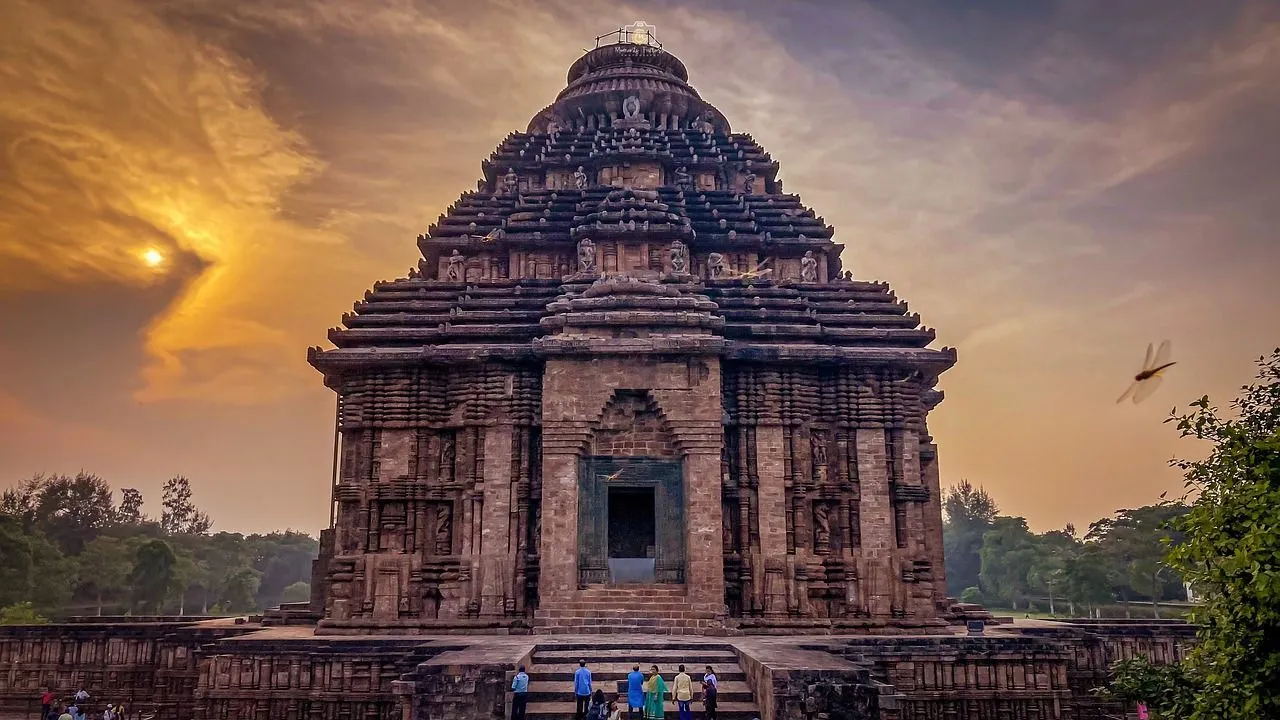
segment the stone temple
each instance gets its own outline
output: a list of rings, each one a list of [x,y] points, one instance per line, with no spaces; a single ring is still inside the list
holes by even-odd
[[[403,279],[377,283],[308,358],[338,396],[331,527],[323,532],[310,603],[289,604],[251,618],[158,617],[80,618],[58,625],[0,627],[0,720],[35,716],[43,687],[126,703],[132,716],[168,720],[474,720],[510,717],[510,679],[521,664],[531,673],[529,718],[572,718],[571,673],[584,658],[610,693],[633,664],[659,664],[669,681],[676,664],[717,667],[723,720],[971,720],[1093,720],[1125,712],[1092,694],[1114,660],[1143,654],[1160,663],[1180,658],[1195,629],[1173,622],[1003,620],[946,598],[937,453],[925,420],[942,397],[934,383],[957,360],[884,284],[855,279],[843,268],[833,229],[782,186],[777,162],[690,86],[685,66],[637,22],[573,62],[564,91],[482,163],[484,177],[417,240],[422,259]]]
[[[778,162],[691,87],[684,64],[645,34],[646,43],[603,44],[571,65],[565,90],[482,163],[484,177],[417,240],[423,259],[403,279],[377,283],[328,336],[337,349],[313,349],[309,358],[338,396],[339,469],[334,490],[335,527],[323,536],[321,633],[428,633],[458,629],[532,628],[536,632],[641,629],[679,634],[753,630],[855,631],[938,627],[945,606],[937,455],[925,418],[942,397],[932,386],[956,360],[953,349],[928,349],[935,336],[885,284],[856,280],[843,270],[833,228],[781,185]],[[619,584],[636,592],[608,607],[599,591]],[[649,598],[660,598],[664,616],[644,612]],[[628,622],[609,622],[608,611],[625,609]]]

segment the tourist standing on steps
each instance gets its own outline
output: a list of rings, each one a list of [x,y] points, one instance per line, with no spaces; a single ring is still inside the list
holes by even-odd
[[[53,708],[54,695],[52,691],[47,688],[45,688],[41,696],[41,703],[42,707],[41,716],[42,720],[49,715]]]
[[[513,679],[511,689],[513,693],[511,720],[525,720],[528,697],[529,676],[527,675],[525,665],[520,665],[517,673]]]
[[[715,720],[718,690],[718,680],[711,666],[706,666],[702,682],[702,687],[704,707],[704,716],[706,720]]]
[[[667,693],[667,687],[664,680],[661,676],[658,666],[654,665],[650,671],[650,676],[645,685],[645,703],[644,716],[645,720],[662,720],[664,716],[664,706]]]
[[[579,667],[574,674],[574,690],[576,698],[575,720],[585,720],[592,692],[592,680],[591,671],[587,669],[585,660],[580,660]]]
[[[627,677],[628,686],[628,694],[627,699],[629,720],[640,720],[645,700],[644,693],[645,678],[637,663]]]
[[[682,663],[678,668],[678,672],[673,681],[673,693],[677,704],[678,720],[693,720],[693,715],[691,705],[693,697],[693,686],[691,677],[685,672],[685,668]]]

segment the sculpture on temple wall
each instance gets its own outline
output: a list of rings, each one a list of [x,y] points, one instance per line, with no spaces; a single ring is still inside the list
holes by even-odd
[[[546,127],[546,132],[548,135],[552,135],[560,131],[560,126],[556,119],[552,118],[554,119],[549,120]]]
[[[756,175],[749,169],[748,169],[744,178],[743,185],[743,194],[754,194],[756,178]]]
[[[596,272],[596,256],[595,247],[593,242],[590,238],[585,238],[577,244],[578,270],[582,273],[591,273]]]
[[[439,505],[436,513],[434,533],[435,548],[436,554],[443,555],[452,554],[452,535],[451,531],[452,512],[449,505]]]
[[[509,168],[503,177],[502,184],[503,193],[507,195],[512,195],[517,193],[519,181],[513,168]]]
[[[831,537],[830,524],[830,508],[827,502],[816,502],[813,509],[813,541],[815,554],[824,555],[829,554]]]
[[[800,280],[803,282],[817,282],[817,262],[812,250],[807,250],[800,261]]]
[[[813,431],[811,434],[811,450],[813,467],[824,467],[828,464],[827,449],[826,445],[827,441],[825,433],[821,431]]]
[[[585,190],[588,186],[588,178],[584,170],[583,166],[578,166],[576,170],[573,174],[574,185],[579,190]]]
[[[638,116],[640,112],[640,100],[635,96],[629,96],[623,100],[622,108],[624,119],[629,120],[635,120]]]
[[[688,253],[686,245],[681,240],[674,240],[670,246],[670,253],[672,272],[678,274],[683,274],[688,272]]]
[[[686,166],[681,165],[675,170],[674,183],[677,188],[683,191],[693,192],[694,186],[692,177],[688,171]]]
[[[454,437],[450,433],[446,433],[441,437],[440,460],[439,468],[440,480],[444,482],[453,480],[454,476],[456,453]]]
[[[720,253],[713,252],[708,255],[707,263],[708,273],[710,278],[719,278],[725,269],[724,262],[724,256]]]
[[[462,279],[465,257],[461,256],[456,248],[454,249],[448,259],[448,263],[446,271],[446,279],[450,281],[458,281]]]

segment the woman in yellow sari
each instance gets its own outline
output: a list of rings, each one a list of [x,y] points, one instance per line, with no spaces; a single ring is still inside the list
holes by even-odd
[[[667,692],[667,687],[659,672],[658,665],[651,666],[649,677],[644,684],[645,701],[644,708],[644,720],[663,720],[665,699]]]

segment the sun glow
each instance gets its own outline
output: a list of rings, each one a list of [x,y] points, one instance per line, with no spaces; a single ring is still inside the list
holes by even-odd
[[[142,261],[149,267],[157,267],[165,260],[164,255],[155,248],[149,248],[141,254]]]

